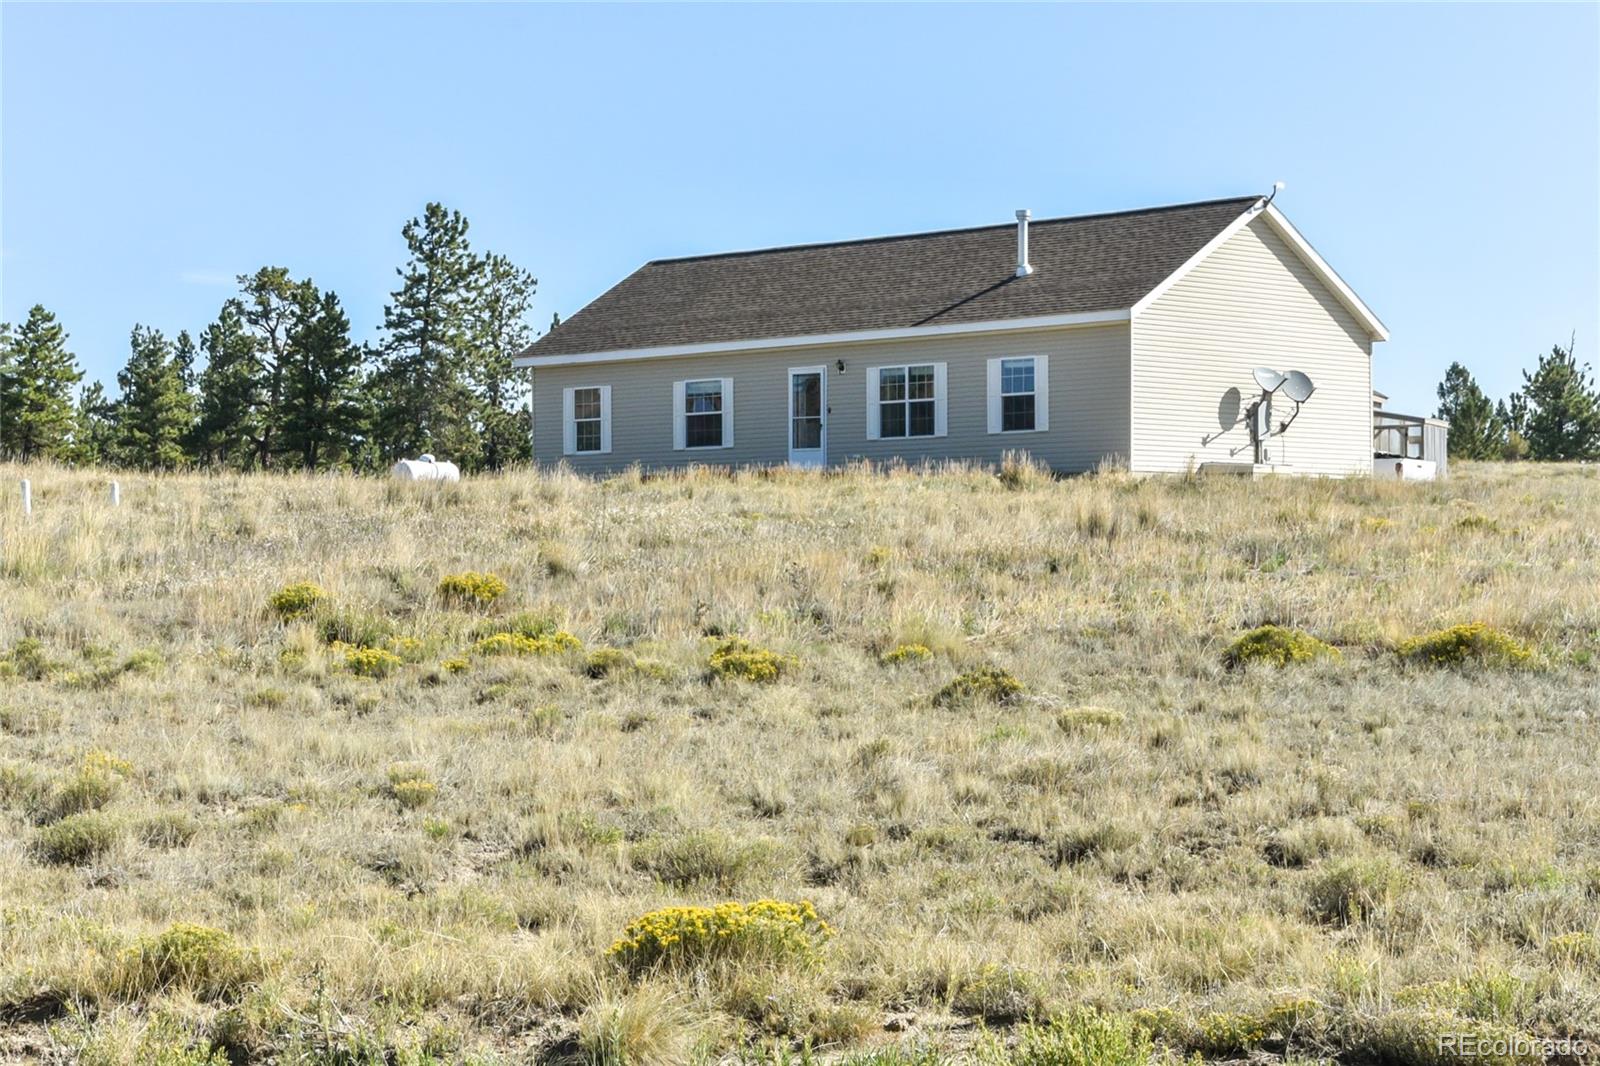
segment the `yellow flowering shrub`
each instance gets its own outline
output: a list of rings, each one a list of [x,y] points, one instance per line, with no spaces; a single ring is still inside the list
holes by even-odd
[[[798,660],[754,645],[737,636],[723,641],[711,653],[709,663],[711,673],[718,678],[747,680],[758,683],[772,683],[785,673],[798,667]]]
[[[1533,650],[1509,635],[1480,622],[1455,626],[1402,642],[1397,649],[1399,656],[1406,661],[1429,666],[1449,666],[1476,663],[1515,668],[1529,665],[1533,658]]]
[[[658,965],[692,967],[731,958],[810,966],[819,963],[821,946],[832,934],[831,928],[820,919],[810,901],[788,902],[765,898],[751,903],[727,902],[712,907],[696,906],[667,907],[646,913],[629,924],[606,955],[634,974]]]
[[[933,659],[933,652],[926,645],[915,643],[899,644],[882,655],[881,662],[886,665],[899,665],[923,662]]]
[[[440,666],[446,673],[453,674],[463,673],[470,668],[470,662],[467,658],[460,656],[445,659],[441,661]]]
[[[547,655],[580,648],[581,642],[574,636],[562,629],[540,636],[528,636],[521,633],[507,632],[495,633],[480,640],[473,647],[477,654],[486,656],[507,655]]]
[[[972,702],[985,701],[997,703],[1008,703],[1017,699],[1024,689],[1021,683],[1008,672],[994,667],[983,667],[956,677],[935,695],[934,701],[937,706],[944,706]]]
[[[359,676],[377,678],[385,677],[403,664],[404,660],[393,652],[382,648],[360,647],[336,641],[330,647],[335,652],[343,656],[345,669]]]
[[[426,806],[436,798],[439,788],[428,776],[426,770],[421,767],[409,764],[400,764],[390,768],[388,772],[389,790],[390,794],[402,808],[410,810]]]
[[[1321,658],[1339,659],[1340,651],[1312,635],[1299,630],[1272,625],[1264,625],[1242,635],[1231,644],[1224,655],[1224,663],[1231,668],[1237,668],[1253,662],[1266,662],[1280,668]]]
[[[142,937],[118,956],[110,982],[119,994],[129,999],[140,999],[161,991],[184,990],[203,1000],[233,1000],[260,977],[263,965],[255,952],[242,949],[227,931],[182,921],[153,936]]]
[[[495,574],[469,571],[445,576],[439,581],[438,592],[442,600],[466,606],[485,607],[492,603],[507,591],[507,584]]]
[[[326,592],[317,584],[310,582],[300,582],[285,586],[269,598],[269,608],[283,621],[289,621],[311,615],[318,603],[326,598]]]

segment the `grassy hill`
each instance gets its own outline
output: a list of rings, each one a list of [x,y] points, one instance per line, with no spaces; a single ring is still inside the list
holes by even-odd
[[[122,476],[123,506],[110,508],[102,474],[0,465],[0,1055],[100,1062],[534,1060],[652,1063],[828,1057],[888,1066],[965,1055],[982,1062],[1123,1064],[1181,1055],[1456,1061],[1440,1037],[1600,1036],[1600,775],[1594,755],[1600,696],[1600,482],[1592,469],[1467,465],[1441,485],[1091,477],[1054,483],[1031,471],[634,476],[603,482],[522,473],[441,487],[342,478]],[[22,519],[14,479],[33,478],[35,516]],[[665,912],[766,899],[805,906]],[[1427,645],[1414,639],[1464,623],[1485,623]]]

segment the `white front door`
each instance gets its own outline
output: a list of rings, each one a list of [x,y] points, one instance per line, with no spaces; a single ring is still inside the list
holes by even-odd
[[[826,386],[826,367],[806,367],[789,369],[789,434],[788,459],[791,466],[822,466],[826,464],[827,415]]]

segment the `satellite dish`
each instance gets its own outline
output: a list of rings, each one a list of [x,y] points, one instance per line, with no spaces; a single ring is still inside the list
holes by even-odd
[[[1311,379],[1304,373],[1297,370],[1292,370],[1283,377],[1283,390],[1286,396],[1298,404],[1306,401],[1315,390],[1315,386]]]
[[[1275,391],[1285,383],[1285,376],[1274,370],[1264,367],[1258,367],[1253,372],[1253,376],[1258,385],[1265,391],[1270,393]]]

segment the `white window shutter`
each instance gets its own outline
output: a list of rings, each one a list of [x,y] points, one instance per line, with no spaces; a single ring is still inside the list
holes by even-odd
[[[944,437],[948,435],[947,412],[947,363],[940,362],[933,364],[935,409],[934,437]]]
[[[676,381],[673,386],[673,450],[684,450],[686,446],[685,421],[686,381]]]
[[[730,448],[734,446],[733,378],[721,378],[722,396],[723,448]]]
[[[1049,430],[1049,402],[1048,355],[1039,355],[1034,358],[1035,412],[1035,429],[1041,431]]]
[[[574,418],[574,388],[564,388],[563,393],[563,455],[574,455],[576,451],[576,430]]]
[[[987,433],[994,434],[1002,431],[1001,374],[1002,359],[998,358],[990,358],[987,362]]]
[[[611,441],[611,385],[599,386],[600,402],[601,430],[601,452],[609,454],[612,450]]]
[[[866,419],[867,439],[872,440],[881,439],[881,416],[879,376],[880,369],[875,367],[868,367],[865,374],[867,397]]]

